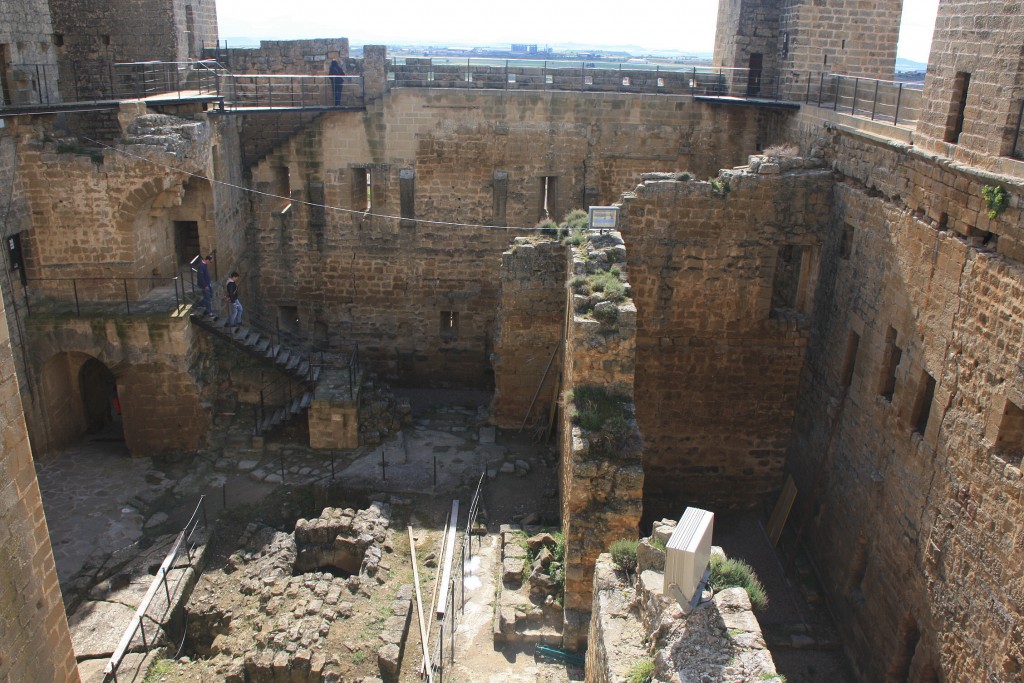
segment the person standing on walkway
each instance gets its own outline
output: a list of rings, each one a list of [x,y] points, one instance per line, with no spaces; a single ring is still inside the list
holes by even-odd
[[[229,311],[228,326],[237,326],[241,323],[243,312],[243,308],[238,295],[238,280],[240,276],[237,271],[233,271],[230,275],[226,284],[226,296],[229,306]]]
[[[337,60],[332,60],[329,69],[329,73],[332,86],[334,101],[334,106],[340,106],[342,97],[343,82],[344,72],[340,64]]]
[[[197,283],[201,290],[202,298],[200,306],[204,309],[206,315],[216,320],[212,307],[212,282],[209,267],[213,262],[213,256],[208,254],[205,258],[200,260],[197,270]]]

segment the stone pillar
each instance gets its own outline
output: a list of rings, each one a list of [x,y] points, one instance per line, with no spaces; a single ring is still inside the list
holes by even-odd
[[[363,67],[363,85],[364,101],[369,102],[380,98],[387,90],[387,80],[386,46],[380,45],[365,45],[363,51],[364,58]]]
[[[37,681],[76,682],[80,680],[71,641],[28,439],[9,338],[6,316],[0,299],[0,406],[0,431],[3,447],[0,457],[0,554],[4,558],[0,565],[0,633],[4,633],[0,647],[0,681]]]

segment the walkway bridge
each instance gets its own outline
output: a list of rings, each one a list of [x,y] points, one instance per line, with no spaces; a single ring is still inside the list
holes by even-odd
[[[816,106],[898,125],[915,124],[920,109],[921,93],[919,85],[823,72],[786,71],[776,76],[752,69],[624,62],[512,59],[393,58],[386,61],[377,92],[401,88],[439,88],[532,91],[612,92],[641,95],[689,95],[698,101],[727,105],[793,108]],[[34,85],[15,96],[13,105],[0,105],[0,114],[28,114],[70,109],[111,108],[124,99],[141,99],[158,106],[200,103],[205,110],[224,114],[278,111],[365,111],[366,89],[365,75],[235,74],[215,59],[184,62],[79,63],[61,64],[61,81],[72,84],[74,92],[61,95],[52,91],[57,65],[19,65],[32,76],[25,81]],[[341,82],[341,97],[336,101],[334,87]]]

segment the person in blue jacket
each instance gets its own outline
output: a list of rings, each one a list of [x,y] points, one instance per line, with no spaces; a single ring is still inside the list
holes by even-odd
[[[343,80],[344,72],[341,66],[337,60],[332,60],[329,69],[329,73],[332,86],[335,106],[340,106],[342,97]]]
[[[204,259],[200,260],[197,270],[197,283],[202,293],[202,298],[200,306],[204,309],[206,315],[215,318],[212,308],[212,282],[209,267],[213,262],[213,255],[207,255]]]

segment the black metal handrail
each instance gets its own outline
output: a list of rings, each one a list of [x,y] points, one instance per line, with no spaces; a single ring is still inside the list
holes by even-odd
[[[170,297],[165,301],[154,294],[162,286],[170,285],[173,291],[174,311],[179,310],[186,301],[185,283],[180,276],[166,277],[126,277],[89,276],[68,278],[27,278],[23,293],[25,311],[31,316],[33,305],[38,309],[45,306],[49,312],[62,312],[63,306],[73,306],[74,315],[83,316],[83,303],[87,314],[121,313],[132,315],[134,306],[136,314],[148,314],[165,312],[163,304],[170,304]],[[139,285],[148,283],[148,288]]]
[[[361,106],[363,99],[362,76],[354,75],[336,76],[326,75],[250,74],[222,74],[218,79],[221,83],[219,92],[223,94],[224,108],[229,111],[243,109],[286,109],[319,108],[338,106]],[[342,82],[340,104],[335,104],[334,86],[338,80]]]

